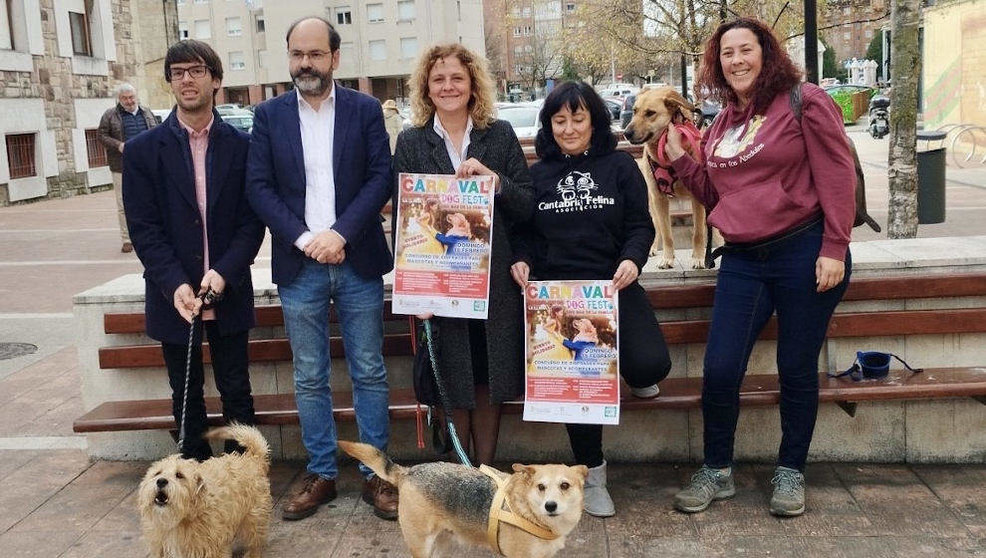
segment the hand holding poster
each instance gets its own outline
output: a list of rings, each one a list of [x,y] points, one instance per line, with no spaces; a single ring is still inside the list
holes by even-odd
[[[493,176],[474,176],[460,179],[450,175],[433,175],[400,173],[398,181],[398,207],[393,225],[396,229],[395,250],[395,275],[393,293],[393,312],[404,314],[432,313],[438,316],[486,319],[488,309],[489,277],[493,214]]]
[[[538,281],[528,283],[525,294],[526,377],[524,420],[529,421],[598,424],[619,424],[618,311],[616,294],[610,281],[601,281]]]

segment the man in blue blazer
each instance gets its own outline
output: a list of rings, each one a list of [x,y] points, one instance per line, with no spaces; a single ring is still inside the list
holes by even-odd
[[[390,271],[393,264],[378,214],[392,192],[391,154],[380,103],[370,96],[333,84],[332,73],[339,65],[340,37],[329,21],[314,16],[293,23],[287,33],[289,68],[296,89],[264,103],[256,108],[247,171],[247,191],[251,205],[272,232],[272,275],[278,287],[287,333],[293,354],[295,391],[304,444],[309,456],[306,481],[283,506],[282,517],[291,520],[313,515],[319,506],[336,498],[337,446],[330,385],[329,310],[332,301],[339,319],[353,390],[353,399],[361,440],[384,451],[389,437],[388,386],[382,353],[384,293],[382,275]],[[363,497],[381,518],[396,519],[397,490],[361,465],[364,474]]]
[[[164,123],[129,141],[124,154],[123,198],[127,223],[135,251],[144,266],[146,332],[161,343],[172,389],[175,423],[181,420],[190,321],[200,312],[209,342],[215,381],[222,398],[224,419],[252,425],[255,418],[248,371],[247,345],[249,328],[254,325],[254,299],[250,268],[263,239],[263,226],[250,207],[245,195],[245,166],[250,137],[223,122],[213,107],[215,91],[221,86],[222,62],[208,44],[186,39],[171,46],[166,55],[164,72],[178,104]],[[184,457],[204,460],[211,456],[210,446],[202,437],[207,425],[203,393],[202,328],[196,328],[188,385],[184,448]],[[223,297],[211,308],[203,309],[200,295],[210,289]],[[227,451],[236,447],[227,443]]]

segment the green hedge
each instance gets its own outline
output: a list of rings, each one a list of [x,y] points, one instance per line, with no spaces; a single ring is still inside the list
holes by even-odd
[[[853,111],[852,94],[847,91],[841,91],[832,95],[832,97],[842,110],[843,117],[845,124],[851,124],[855,122]]]

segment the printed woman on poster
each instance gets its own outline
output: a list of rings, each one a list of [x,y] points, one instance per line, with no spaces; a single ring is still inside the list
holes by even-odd
[[[647,260],[655,232],[648,210],[646,185],[631,155],[615,149],[617,141],[610,130],[610,115],[599,95],[586,83],[566,82],[555,88],[545,101],[540,116],[542,126],[535,143],[541,161],[530,168],[534,181],[535,209],[533,218],[512,236],[516,261],[511,270],[516,282],[523,287],[530,280],[609,280],[618,293],[619,370],[636,397],[658,396],[658,382],[667,376],[672,363],[653,310],[637,278]],[[591,468],[586,484],[585,511],[603,517],[616,513],[606,487],[606,465],[602,450],[602,426],[597,424],[566,424],[576,462]]]

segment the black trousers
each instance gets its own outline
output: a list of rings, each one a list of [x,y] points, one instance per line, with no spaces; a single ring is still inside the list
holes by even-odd
[[[221,397],[224,420],[248,424],[255,424],[254,409],[248,369],[247,330],[226,336],[220,335],[218,325],[210,320],[203,324],[209,342],[215,382]],[[187,397],[186,434],[182,457],[203,461],[212,456],[211,446],[202,436],[208,428],[203,388],[204,382],[204,373],[202,361],[202,347],[200,341],[193,345]],[[180,429],[185,378],[187,346],[162,343],[162,349],[172,390],[173,412],[178,430]],[[224,449],[228,452],[240,449],[234,441],[227,441]]]
[[[618,295],[618,311],[620,373],[629,386],[639,388],[650,386],[664,379],[672,369],[667,345],[645,291],[639,284],[635,282],[620,291]],[[591,468],[601,465],[604,460],[602,449],[602,425],[566,424],[567,429],[576,464],[581,464]]]

